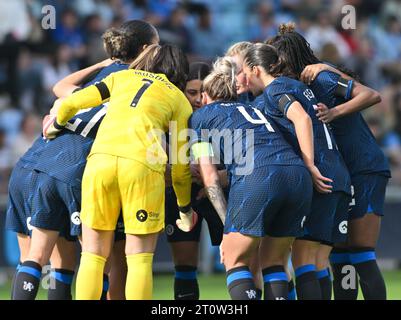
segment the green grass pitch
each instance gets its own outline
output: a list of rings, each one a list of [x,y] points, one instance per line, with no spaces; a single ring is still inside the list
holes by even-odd
[[[225,278],[224,274],[215,274],[211,275],[199,275],[200,296],[201,300],[229,300],[229,296],[225,284]],[[154,300],[173,300],[173,274],[156,274],[154,278]],[[401,270],[396,271],[388,271],[384,272],[384,275],[387,287],[387,295],[390,300],[401,300]],[[8,281],[5,286],[0,286],[0,300],[8,300],[10,296],[10,284]],[[38,295],[38,299],[46,299],[46,290],[41,289]],[[361,293],[358,299],[362,299]]]

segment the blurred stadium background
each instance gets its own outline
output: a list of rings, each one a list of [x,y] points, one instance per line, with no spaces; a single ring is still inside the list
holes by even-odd
[[[176,44],[183,48],[191,60],[210,61],[222,54],[232,43],[244,40],[261,41],[275,34],[280,22],[294,21],[322,60],[343,65],[355,71],[364,83],[380,91],[383,99],[382,103],[367,111],[365,117],[391,163],[393,176],[387,191],[385,217],[377,253],[385,276],[389,291],[389,298],[401,299],[400,245],[401,241],[401,0],[225,0],[196,0],[192,1],[164,0],[0,0],[0,299],[8,299],[10,277],[18,260],[18,251],[15,235],[4,231],[5,209],[7,201],[7,188],[9,175],[18,158],[26,151],[40,132],[41,118],[50,108],[54,98],[51,88],[59,80],[70,73],[99,61],[105,57],[100,36],[107,27],[120,25],[124,20],[145,19],[158,27],[162,41]],[[228,299],[223,275],[211,275],[222,270],[216,249],[211,247],[204,227],[200,270],[204,275],[200,278],[201,298]],[[155,260],[156,273],[167,273],[173,270],[167,243],[161,238]],[[158,275],[155,281],[155,298],[172,299],[172,275]],[[341,9],[348,4],[356,8],[356,29],[345,30],[340,26],[345,16]],[[54,5],[56,16],[56,28],[45,30],[42,26],[42,21],[47,12],[41,12],[45,5]]]

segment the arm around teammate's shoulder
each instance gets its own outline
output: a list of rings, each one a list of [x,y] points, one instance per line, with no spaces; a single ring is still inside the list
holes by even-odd
[[[174,101],[170,126],[170,128],[177,128],[170,132],[170,158],[172,182],[179,206],[186,206],[190,203],[192,178],[190,170],[189,155],[188,132],[188,121],[192,113],[192,108],[190,104],[183,94],[178,96]]]

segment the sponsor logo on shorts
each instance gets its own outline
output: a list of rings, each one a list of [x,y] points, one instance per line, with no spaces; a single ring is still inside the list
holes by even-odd
[[[33,230],[33,226],[30,224],[32,218],[30,217],[28,217],[26,221],[28,230],[31,231]]]
[[[148,215],[147,211],[143,210],[139,210],[138,212],[137,210],[136,216],[137,220],[141,222],[145,222],[147,220],[148,216]]]
[[[169,224],[166,226],[166,233],[169,237],[170,236],[174,233],[175,229],[173,225]]]
[[[344,221],[339,224],[339,229],[340,233],[345,234],[347,234],[347,226],[348,222],[346,221]]]
[[[150,220],[153,221],[158,221],[160,217],[160,213],[154,212],[149,212],[148,215]]]
[[[81,225],[80,212],[75,212],[71,214],[71,222],[75,225]]]

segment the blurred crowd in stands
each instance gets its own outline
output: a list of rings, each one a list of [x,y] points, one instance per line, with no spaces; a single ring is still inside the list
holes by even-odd
[[[392,184],[401,186],[401,0],[263,0],[195,0],[191,1],[167,0],[0,0],[0,193],[7,192],[8,177],[16,161],[27,149],[40,132],[42,116],[47,113],[55,98],[51,88],[56,82],[75,70],[95,63],[105,58],[101,36],[106,29],[131,19],[145,19],[158,27],[162,42],[175,43],[185,50],[191,61],[197,60],[210,61],[221,55],[234,42],[248,40],[255,42],[262,41],[276,33],[278,25],[283,22],[294,21],[321,60],[344,66],[354,71],[363,83],[381,91],[383,102],[365,112],[365,117],[376,137],[390,159],[393,175]],[[349,4],[356,8],[356,29],[344,30],[341,23],[345,16],[342,7]],[[56,28],[45,30],[42,26],[42,21],[46,14],[41,11],[44,5],[53,5],[56,13]]]

